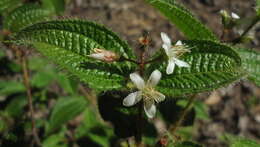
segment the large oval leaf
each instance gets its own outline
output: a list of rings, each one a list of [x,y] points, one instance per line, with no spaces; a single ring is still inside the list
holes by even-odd
[[[80,53],[85,56],[90,54],[90,50],[96,47],[98,48],[102,48],[113,51],[126,57],[130,57],[129,56],[133,57],[133,53],[131,49],[126,42],[121,40],[117,35],[103,26],[90,21],[76,20],[59,20],[57,21],[50,21],[36,24],[27,28],[23,30],[17,35],[17,39],[29,40],[36,42],[42,42],[62,47],[65,47],[70,50],[74,50],[76,52]]]
[[[41,6],[34,4],[24,4],[26,5],[22,5],[22,6],[15,9],[9,14],[5,17],[4,22],[4,29],[9,30],[7,31],[15,32],[19,31],[25,27],[30,25],[47,19],[52,13],[51,11],[41,8]]]
[[[169,96],[180,96],[184,94],[189,94],[201,92],[210,90],[215,89],[235,81],[245,74],[243,73],[241,67],[241,60],[237,53],[234,50],[227,46],[210,41],[184,41],[185,45],[189,46],[191,49],[191,53],[186,53],[181,59],[189,63],[190,67],[188,68],[180,68],[176,67],[174,73],[170,75],[166,75],[166,71],[167,61],[160,65],[153,65],[150,67],[154,69],[156,68],[162,71],[163,75],[158,87],[159,90]]]
[[[201,23],[186,9],[182,6],[178,4],[174,1],[166,0],[145,0],[149,3],[156,8],[164,15],[174,24],[175,24],[178,29],[183,32],[186,37],[190,39],[198,39],[213,40],[217,40],[216,36],[208,29]]]
[[[260,53],[256,51],[248,49],[243,49],[241,48],[237,50],[241,57],[243,62],[242,63],[243,68],[249,73],[248,79],[253,81],[257,86],[260,86]]]
[[[16,39],[20,42],[27,44],[33,44],[41,52],[72,72],[72,73],[76,75],[82,80],[89,84],[93,88],[101,90],[115,89],[122,88],[124,80],[124,76],[135,69],[133,65],[129,63],[128,64],[122,63],[106,63],[95,60],[88,57],[88,56],[93,48],[104,48],[108,50],[111,50],[126,57],[133,56],[132,52],[128,46],[128,45],[112,32],[100,25],[96,24],[92,22],[77,20],[62,20],[58,21],[52,21],[41,23],[36,24],[26,28],[20,32],[16,35]]]

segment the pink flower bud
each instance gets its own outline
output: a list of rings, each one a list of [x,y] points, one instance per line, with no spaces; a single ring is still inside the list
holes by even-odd
[[[109,51],[104,49],[94,48],[93,51],[94,51],[93,53],[89,55],[89,57],[93,57],[92,58],[106,62],[110,62],[117,61],[119,59],[119,55],[118,55],[112,51]]]

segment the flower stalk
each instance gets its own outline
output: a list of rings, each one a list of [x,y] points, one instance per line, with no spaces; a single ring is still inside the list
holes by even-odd
[[[181,125],[187,114],[191,108],[196,97],[196,94],[195,94],[190,97],[188,102],[183,110],[180,115],[179,119],[170,127],[170,131],[173,136],[180,125]]]

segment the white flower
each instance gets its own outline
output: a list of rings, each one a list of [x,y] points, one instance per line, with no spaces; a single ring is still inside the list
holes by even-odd
[[[104,49],[94,48],[93,51],[93,53],[89,55],[88,56],[95,59],[107,62],[111,62],[115,61],[119,59],[119,56],[115,53],[111,51],[105,50]]]
[[[161,72],[158,70],[154,70],[156,71],[153,71],[149,78],[147,82],[144,82],[143,78],[137,73],[134,73],[130,74],[130,78],[131,80],[134,84],[137,87],[138,91],[131,93],[125,98],[124,97],[123,104],[125,106],[132,106],[139,102],[142,98],[143,100],[144,106],[144,110],[148,118],[152,118],[155,116],[156,112],[156,107],[154,103],[157,102],[157,103],[163,101],[165,98],[165,96],[161,93],[155,90],[154,87],[158,84],[161,77]]]
[[[233,12],[231,12],[231,17],[234,19],[240,19],[240,16],[237,14]]]
[[[163,32],[161,32],[161,36],[163,43],[163,45],[162,46],[165,51],[165,52],[168,57],[168,65],[166,71],[167,74],[172,74],[174,70],[175,66],[175,64],[180,67],[189,67],[189,64],[185,62],[178,59],[179,57],[185,53],[191,51],[183,45],[181,41],[177,41],[177,42],[173,47],[171,41],[167,34]]]
[[[240,19],[240,16],[237,14],[233,12],[231,12],[231,16],[226,10],[221,10],[220,13],[224,18],[229,18],[236,19]]]

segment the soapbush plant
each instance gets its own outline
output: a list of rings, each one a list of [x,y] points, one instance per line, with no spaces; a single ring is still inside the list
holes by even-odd
[[[130,137],[134,136],[136,146],[148,145],[186,147],[201,146],[195,143],[178,138],[177,131],[184,120],[193,103],[196,111],[196,106],[204,109],[203,104],[195,101],[196,94],[221,88],[246,78],[253,81],[256,85],[260,85],[259,52],[243,48],[237,45],[246,40],[247,34],[260,19],[258,3],[256,7],[256,12],[250,23],[238,37],[233,39],[225,39],[225,33],[220,39],[205,26],[186,8],[173,0],[147,0],[145,1],[159,11],[184,34],[186,40],[175,40],[166,32],[161,32],[162,45],[153,56],[147,56],[151,48],[149,34],[145,34],[139,38],[139,47],[133,47],[111,30],[101,24],[81,19],[55,19],[54,15],[62,15],[66,2],[61,0],[44,0],[39,3],[22,4],[19,0],[1,0],[0,5],[0,11],[3,16],[3,34],[2,41],[4,45],[15,53],[20,63],[17,70],[23,73],[23,84],[15,82],[2,81],[2,89],[9,84],[17,92],[27,92],[28,104],[32,119],[32,133],[36,144],[44,146],[71,146],[65,141],[66,135],[74,141],[86,137],[101,146],[109,146],[112,139],[124,139],[119,145],[123,146],[127,142],[131,145]],[[70,96],[59,98],[50,115],[50,120],[46,122],[42,121],[35,122],[33,104],[33,88],[44,89],[46,93],[51,80],[57,80],[62,88],[66,89]],[[27,56],[29,48],[33,48],[68,72],[67,76],[73,77],[68,79],[54,68],[49,68],[45,60],[38,65]],[[237,14],[222,10],[221,14],[224,27],[224,33],[232,30],[242,19]],[[151,122],[158,117],[174,119],[162,136],[156,136],[156,131]],[[84,116],[83,123],[72,132],[76,134],[65,134],[68,128],[62,125],[82,113]],[[83,91],[86,97],[91,97],[97,100],[99,112],[92,109],[91,100],[86,100],[75,90],[79,85],[84,89],[80,83],[84,83],[92,90]],[[177,98],[183,100],[184,107],[182,112],[166,105]],[[256,142],[243,139],[235,139],[227,136],[234,143],[241,145],[248,143],[257,146]],[[104,120],[113,123],[113,130],[97,119],[94,113],[99,113]],[[32,70],[30,64],[35,65],[37,73],[31,80],[27,70]],[[21,102],[15,99],[14,106],[8,109],[15,107],[16,103],[20,105],[18,111],[24,107],[27,103],[25,99]],[[37,133],[37,127],[44,128],[44,135],[39,137]],[[165,113],[163,107],[169,107],[168,111],[173,111]],[[3,113],[2,118],[7,118],[8,113]],[[48,70],[47,75],[42,73],[42,70]],[[44,101],[48,100],[46,95]],[[7,121],[0,121],[4,124]],[[40,140],[44,140],[42,144]]]

